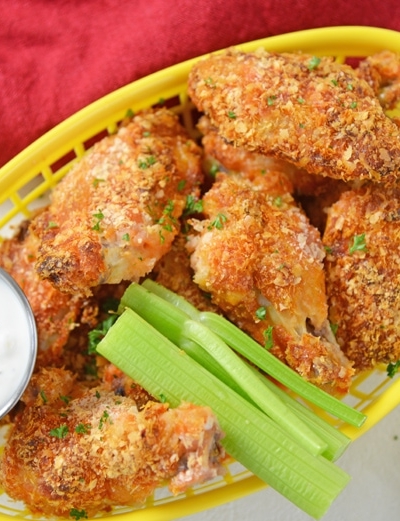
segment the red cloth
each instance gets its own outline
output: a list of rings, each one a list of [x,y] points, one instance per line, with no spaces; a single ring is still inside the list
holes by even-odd
[[[192,57],[228,46],[272,35],[316,27],[343,25],[367,25],[400,30],[400,4],[396,0],[286,0],[43,0],[0,0],[0,166],[38,137],[74,112],[109,92],[147,74]]]

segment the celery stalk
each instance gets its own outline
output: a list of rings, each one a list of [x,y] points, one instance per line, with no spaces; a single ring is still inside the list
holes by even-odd
[[[340,419],[352,425],[359,427],[364,423],[366,417],[363,413],[352,408],[343,402],[303,379],[299,374],[292,370],[236,326],[223,317],[211,312],[204,312],[200,313],[200,321],[215,332],[231,347],[258,367],[301,397],[318,406],[327,412]]]
[[[200,405],[208,405],[215,413],[225,434],[223,443],[228,453],[247,468],[308,514],[316,519],[320,519],[351,478],[345,472],[321,456],[314,457],[299,445],[268,417],[216,378],[166,338],[131,309],[126,309],[111,328],[97,347],[98,352],[117,366],[150,392],[154,396],[165,395],[172,408],[185,400]]]
[[[121,304],[132,309],[170,340],[183,349],[188,347],[187,340],[192,341],[191,349],[196,350],[196,344],[202,347],[215,361],[207,360],[206,367],[215,375],[215,368],[209,366],[215,363],[220,365],[221,371],[227,372],[228,376],[221,379],[234,388],[240,387],[239,394],[249,399],[293,436],[299,443],[314,455],[323,453],[327,449],[327,445],[293,410],[288,408],[276,394],[267,387],[261,385],[258,379],[250,369],[220,337],[195,320],[191,320],[181,306],[179,310],[170,302],[164,300],[156,294],[137,284],[132,284],[122,297]],[[191,316],[201,315],[196,309],[196,313],[191,311]],[[234,381],[234,387],[229,383],[227,379]],[[164,320],[165,316],[169,316],[169,321]],[[175,322],[171,328],[171,320]]]
[[[308,382],[262,347],[248,335],[242,331],[236,326],[223,317],[212,312],[200,312],[182,297],[147,278],[142,285],[176,307],[187,312],[195,319],[199,320],[221,337],[230,347],[261,369],[276,380],[301,397],[336,417],[359,428],[364,422],[366,417],[363,413],[352,408],[343,402]]]

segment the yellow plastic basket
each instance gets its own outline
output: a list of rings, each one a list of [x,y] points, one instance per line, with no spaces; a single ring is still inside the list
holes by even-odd
[[[77,113],[47,133],[23,151],[0,170],[0,232],[2,236],[8,235],[13,224],[31,215],[33,208],[43,203],[45,194],[49,191],[94,142],[104,136],[115,132],[119,123],[127,113],[163,103],[180,115],[182,121],[192,136],[196,136],[195,111],[187,96],[186,83],[189,70],[197,58],[160,71],[126,86],[102,98]],[[196,487],[176,497],[171,496],[166,488],[160,488],[140,509],[118,508],[106,516],[117,515],[123,519],[146,521],[165,521],[175,519],[217,506],[262,489],[266,485],[236,462],[232,462],[228,467],[227,475],[204,485]],[[300,51],[317,55],[333,55],[339,62],[351,57],[361,57],[386,49],[400,52],[400,33],[380,28],[351,26],[315,29],[267,38],[237,46],[246,51],[250,51],[260,47],[279,52],[290,51]],[[400,378],[389,379],[383,368],[361,374],[355,378],[349,395],[345,398],[346,402],[367,414],[368,418],[364,425],[359,429],[338,423],[334,424],[353,439],[359,437],[379,421],[400,403]],[[32,517],[22,504],[11,500],[0,489],[0,521],[7,521],[9,516],[27,519]],[[5,442],[0,429],[0,446]]]

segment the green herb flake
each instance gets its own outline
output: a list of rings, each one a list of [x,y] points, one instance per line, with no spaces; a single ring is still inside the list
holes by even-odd
[[[334,86],[338,86],[338,81],[336,79],[332,79],[331,82]]]
[[[269,106],[273,106],[275,102],[276,98],[276,96],[274,95],[267,98],[267,105]]]
[[[237,116],[236,115],[233,111],[228,111],[228,117],[231,119],[236,119]]]
[[[355,235],[353,238],[353,242],[349,248],[349,254],[351,255],[357,251],[362,251],[367,252],[367,249],[365,237],[365,233],[361,233],[363,234]]]
[[[223,228],[223,224],[228,220],[226,216],[223,214],[219,213],[214,220],[215,221],[212,221],[208,227],[209,231],[210,230],[213,228],[220,230]]]
[[[81,519],[87,519],[88,517],[88,516],[85,510],[81,509],[81,510],[74,508],[72,508],[69,513],[70,517],[78,521]]]
[[[178,184],[177,188],[179,192],[182,192],[184,189],[187,183],[186,180],[180,180],[178,183]]]
[[[257,309],[255,314],[258,320],[264,320],[266,317],[267,311],[265,306],[262,306]]]
[[[393,363],[391,361],[388,365],[386,371],[387,369],[387,374],[389,378],[393,378],[398,371],[400,367],[400,360],[397,360],[397,361]]]
[[[105,182],[105,180],[100,178],[95,178],[92,183],[94,188],[97,188],[98,187],[100,183]]]
[[[283,201],[281,196],[278,196],[273,199],[273,205],[279,208],[282,207]]]
[[[68,405],[71,399],[71,397],[63,395],[61,395],[60,394],[59,399],[62,401],[66,404]]]
[[[125,116],[126,118],[130,118],[134,117],[134,111],[132,109],[128,109],[126,112]]]
[[[139,168],[143,170],[148,168],[156,163],[157,161],[155,157],[156,156],[151,155],[145,159],[140,159],[138,160],[138,164]]]
[[[102,211],[99,209],[97,213],[92,214],[92,215],[96,220],[97,218],[97,222],[93,225],[92,230],[97,231],[101,231],[101,227],[100,224],[103,219],[104,219],[104,215]]]
[[[59,227],[58,223],[57,223],[54,221],[49,221],[47,228],[50,229],[58,228]]]
[[[142,135],[144,137],[149,137],[151,136],[151,132],[149,131],[144,131]]]
[[[126,233],[122,235],[122,240],[128,242],[130,241],[130,237],[129,233]]]
[[[350,108],[354,109],[357,108],[357,103],[358,102],[354,101],[350,104]]]
[[[88,344],[88,354],[95,354],[97,346],[104,337],[110,328],[118,318],[118,314],[110,314],[107,318],[100,323],[95,329],[89,331],[88,336],[89,343]]]
[[[212,88],[215,88],[216,86],[216,84],[212,77],[209,77],[204,80],[204,81],[206,85]]]
[[[305,103],[305,100],[303,98],[299,97],[300,98],[297,98],[298,103],[303,104]]]
[[[167,402],[167,398],[166,397],[162,392],[159,396],[160,401],[161,403],[165,403]]]
[[[319,57],[313,56],[310,60],[308,64],[308,69],[311,70],[316,69],[319,65],[321,61],[321,60]]]
[[[200,200],[196,199],[193,195],[189,194],[186,199],[186,203],[184,211],[184,216],[200,213],[202,213],[203,209],[203,202],[200,198]]]
[[[41,390],[39,393],[42,400],[45,405],[48,401],[47,397],[44,390]]]
[[[338,324],[330,323],[330,328],[334,336],[336,336],[338,329]]]
[[[209,170],[209,174],[213,177],[215,177],[217,173],[218,173],[220,169],[218,163],[213,163],[210,168]]]
[[[265,349],[269,351],[273,346],[273,326],[269,326],[263,333],[263,335],[265,339],[265,343],[264,345]]]
[[[79,423],[75,428],[75,432],[78,434],[87,434],[91,428],[91,426],[92,425],[88,424]]]
[[[54,437],[61,439],[65,438],[68,433],[68,426],[64,424],[56,428],[50,430],[49,434]]]
[[[110,418],[109,413],[105,410],[104,410],[102,415],[100,419],[98,428],[101,430],[106,422],[108,421],[111,425],[112,423],[112,422]]]
[[[347,90],[348,90],[352,91],[353,89],[353,85],[350,83],[348,83],[347,86]]]
[[[101,395],[99,391],[97,389],[95,392],[95,397],[98,399],[102,398],[101,397]]]

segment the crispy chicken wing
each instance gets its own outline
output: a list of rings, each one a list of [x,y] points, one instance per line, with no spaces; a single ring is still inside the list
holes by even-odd
[[[389,110],[395,108],[400,98],[400,54],[386,50],[367,57],[360,62],[357,71],[360,77],[367,81],[374,91],[384,109]]]
[[[334,204],[330,210],[326,229],[323,239],[328,251],[326,263],[327,290],[330,308],[330,321],[337,326],[337,339],[344,352],[354,363],[355,368],[359,370],[368,369],[379,363],[396,362],[400,357],[400,226],[400,190],[398,186],[386,188],[373,185],[344,193],[338,202]]]
[[[167,404],[150,402],[139,412],[133,398],[117,395],[101,387],[90,389],[79,387],[72,377],[64,374],[61,369],[56,372],[44,371],[36,380],[37,399],[28,405],[15,422],[3,454],[0,467],[0,481],[5,490],[12,498],[23,500],[34,513],[68,518],[73,510],[83,512],[83,516],[92,516],[115,505],[130,505],[143,502],[156,488],[167,480],[174,495],[189,487],[222,473],[223,450],[218,442],[222,435],[217,421],[209,408],[185,404],[170,410]]]
[[[98,310],[95,302],[83,298],[62,293],[48,281],[40,279],[35,269],[35,263],[38,253],[39,243],[38,238],[28,231],[28,223],[24,223],[15,237],[3,241],[0,245],[0,266],[12,275],[26,295],[34,313],[38,334],[38,345],[37,366],[45,366],[51,364],[59,365],[63,363],[63,349],[69,338],[73,329],[82,324],[95,324],[95,318]]]
[[[327,320],[327,307],[323,266],[324,251],[319,234],[296,205],[289,194],[278,199],[265,193],[244,179],[220,175],[210,191],[205,194],[203,201],[206,220],[194,222],[194,228],[200,233],[192,238],[190,245],[193,251],[191,261],[195,274],[194,280],[205,291],[211,294],[213,302],[220,307],[229,318],[263,345],[269,342],[273,343],[272,352],[310,381],[336,394],[348,391],[353,371],[350,364],[335,342]],[[264,318],[257,313],[260,307],[266,313]]]
[[[399,129],[384,113],[372,88],[349,66],[334,62],[332,58],[318,58],[304,54],[286,53],[272,53],[262,50],[252,53],[245,53],[233,49],[211,56],[196,63],[189,74],[189,94],[199,110],[205,113],[221,135],[228,141],[255,151],[289,161],[311,173],[327,175],[344,181],[366,179],[377,181],[392,182],[398,175],[400,167],[400,138]]]
[[[150,271],[158,259],[169,250],[172,242],[179,229],[179,218],[185,206],[187,195],[198,195],[202,174],[199,147],[190,139],[174,114],[166,109],[159,109],[138,114],[115,135],[107,137],[96,144],[72,169],[53,191],[49,208],[33,221],[31,228],[41,242],[37,262],[38,273],[62,291],[90,295],[92,288],[100,284],[118,283],[122,280],[136,281]]]
[[[272,195],[278,196],[287,193],[292,194],[301,204],[312,224],[322,231],[326,221],[326,209],[334,203],[343,191],[349,189],[348,183],[329,177],[309,173],[304,169],[300,169],[289,163],[263,154],[248,150],[243,147],[238,147],[226,141],[210,123],[207,117],[202,116],[198,125],[202,135],[202,143],[207,161],[213,168],[216,163],[220,171],[228,172],[234,172],[248,179],[255,185],[262,185],[263,190]]]

